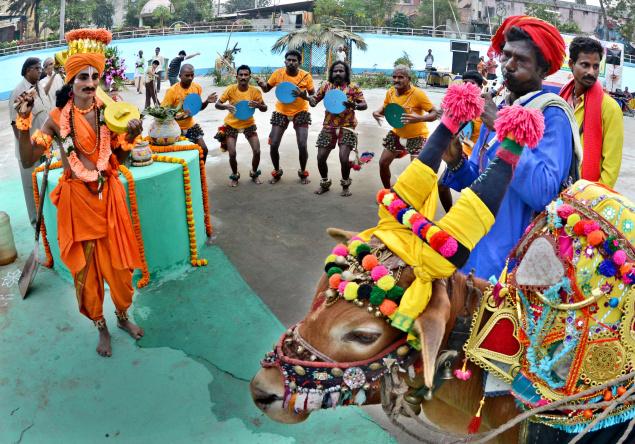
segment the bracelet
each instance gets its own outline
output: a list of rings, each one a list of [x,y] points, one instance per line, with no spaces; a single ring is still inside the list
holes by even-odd
[[[460,170],[463,166],[466,160],[466,157],[464,153],[463,152],[459,161],[456,165],[452,166],[449,167],[450,172],[455,173]]]
[[[31,128],[33,116],[31,113],[27,117],[23,117],[20,115],[17,116],[16,121],[16,126],[18,130],[24,131],[28,131]]]

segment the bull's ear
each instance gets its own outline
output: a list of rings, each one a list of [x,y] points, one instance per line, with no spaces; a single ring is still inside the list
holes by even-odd
[[[347,243],[351,238],[357,234],[356,232],[348,231],[337,228],[331,228],[326,229],[327,234],[332,238],[338,242],[343,243]]]
[[[426,387],[432,388],[436,369],[436,362],[451,312],[451,306],[447,288],[441,281],[434,281],[433,285],[431,298],[425,310],[414,322],[413,329],[420,339],[423,368],[424,383]]]
[[[565,270],[563,265],[555,250],[554,245],[546,238],[542,237],[538,237],[530,244],[522,258],[515,273],[515,281],[518,285],[530,287],[536,286],[541,287],[549,287],[561,281],[565,274]]]

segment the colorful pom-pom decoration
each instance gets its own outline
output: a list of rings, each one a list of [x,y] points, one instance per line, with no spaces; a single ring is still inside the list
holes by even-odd
[[[392,193],[387,193],[383,198],[382,200],[382,204],[388,208],[395,198],[395,195]]]
[[[348,248],[348,252],[352,255],[356,255],[357,253],[357,248],[363,243],[359,240],[355,240],[351,242],[350,241]]]
[[[379,308],[380,312],[385,316],[389,317],[397,310],[398,306],[395,302],[389,299],[384,299],[380,305]]]
[[[336,266],[333,266],[328,269],[327,274],[330,277],[336,274],[341,274],[343,270],[340,268]]]
[[[579,214],[575,213],[567,217],[567,224],[568,226],[573,228],[581,219],[581,217]]]
[[[571,206],[567,204],[561,204],[557,209],[557,213],[559,217],[566,220],[570,216],[575,212],[574,208]]]
[[[513,139],[518,145],[533,148],[537,146],[543,136],[544,130],[544,115],[537,109],[533,109],[519,105],[512,105],[503,108],[498,112],[494,127],[499,141],[509,138]]]
[[[379,264],[379,262],[376,256],[372,254],[369,254],[363,258],[362,263],[363,268],[367,271],[370,271]]]
[[[624,264],[626,260],[626,253],[622,250],[617,250],[613,255],[613,261],[616,265],[620,266]]]
[[[335,274],[329,277],[329,287],[332,289],[338,289],[339,285],[340,284],[342,279],[340,274]]]
[[[345,287],[343,295],[345,300],[351,301],[357,298],[357,293],[359,286],[357,283],[353,282],[349,282]]]
[[[334,255],[341,256],[347,256],[348,252],[348,249],[346,245],[342,244],[339,244],[335,246],[332,252]]]
[[[445,113],[453,120],[457,122],[469,122],[482,113],[484,106],[484,100],[481,96],[481,90],[477,86],[470,83],[450,85],[445,95],[441,106]]]
[[[395,286],[395,281],[394,277],[390,275],[387,275],[377,280],[376,285],[383,290],[387,292]]]
[[[371,271],[371,275],[372,279],[376,282],[383,277],[389,274],[388,269],[383,265],[376,265]]]
[[[325,260],[325,265],[329,263],[334,262],[336,258],[336,255],[334,254],[330,254]]]
[[[347,286],[350,283],[347,281],[342,280],[338,286],[338,293],[339,293],[343,295]]]
[[[604,241],[605,237],[604,233],[600,230],[596,230],[591,232],[587,235],[587,241],[590,245],[595,246],[599,245],[600,244]]]
[[[383,202],[383,198],[384,198],[386,194],[390,193],[390,189],[381,189],[377,192],[376,199],[376,200],[378,204],[382,204]]]
[[[379,306],[383,301],[386,297],[386,292],[379,288],[380,287],[374,286],[376,287],[373,287],[371,292],[369,301],[372,305]]]

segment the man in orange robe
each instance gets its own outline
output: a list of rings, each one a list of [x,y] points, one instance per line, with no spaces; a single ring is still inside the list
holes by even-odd
[[[34,163],[42,154],[49,155],[53,139],[60,143],[64,172],[57,186],[51,193],[51,202],[58,207],[58,236],[61,258],[73,275],[80,312],[93,321],[99,330],[99,342],[96,351],[102,356],[111,356],[110,335],[103,314],[104,280],[108,283],[119,326],[137,340],[143,336],[143,330],[128,319],[127,312],[133,297],[132,270],[142,265],[126,202],[125,190],[118,177],[118,160],[113,151],[128,147],[142,131],[140,120],[131,120],[127,126],[127,134],[117,136],[109,131],[103,120],[104,104],[95,96],[105,62],[103,50],[110,40],[110,33],[104,30],[76,30],[65,34],[71,53],[66,63],[66,83],[58,95],[56,105],[41,130],[30,139],[28,131],[20,131],[20,149],[24,164]],[[32,103],[31,98],[23,94],[17,101],[27,103],[26,111],[20,114],[21,123],[29,122]],[[102,52],[84,52],[86,47],[72,46],[75,39],[89,39],[96,43],[88,49],[102,48]]]

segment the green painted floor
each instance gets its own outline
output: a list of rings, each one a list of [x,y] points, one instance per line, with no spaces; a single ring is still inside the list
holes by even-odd
[[[244,281],[219,247],[204,247],[200,255],[210,260],[210,266],[197,269],[183,268],[137,292],[132,312],[134,319],[146,330],[146,336],[137,345],[122,331],[113,328],[113,357],[104,360],[95,353],[96,331],[90,322],[78,313],[72,285],[50,270],[41,268],[29,298],[22,302],[13,279],[32,247],[31,230],[28,226],[21,187],[16,175],[0,180],[0,209],[10,215],[19,252],[18,262],[0,268],[0,443],[83,443],[106,442],[133,443],[335,443],[386,443],[395,441],[362,411],[352,407],[316,413],[304,424],[290,426],[273,423],[252,405],[248,390],[248,382],[258,369],[260,357],[268,350],[283,330],[283,326]],[[115,325],[112,303],[108,299],[105,308],[109,325]]]

